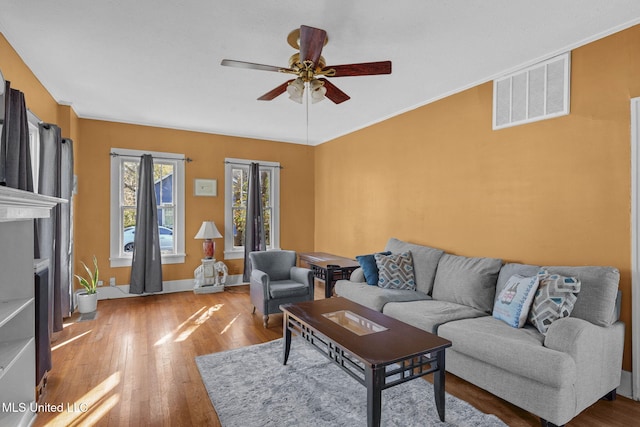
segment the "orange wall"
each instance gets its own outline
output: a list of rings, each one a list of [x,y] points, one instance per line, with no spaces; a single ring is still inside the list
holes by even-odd
[[[49,123],[57,124],[61,129],[63,137],[72,139],[76,144],[78,140],[77,128],[79,119],[72,107],[67,105],[59,105],[26,65],[0,32],[0,68],[6,80],[11,81],[11,87],[24,92],[27,108],[43,121]]]
[[[496,131],[492,130],[492,83],[487,83],[322,145],[316,148],[316,220],[315,224],[316,250],[351,256],[382,249],[391,236],[444,249],[460,255],[498,257],[506,261],[555,265],[611,265],[620,269],[623,295],[622,320],[627,324],[624,369],[631,370],[630,179],[630,98],[640,96],[640,25],[575,50],[572,54],[571,115]],[[335,168],[332,161],[338,157],[350,167]]]
[[[58,104],[18,55],[1,32],[0,35],[0,68],[6,80],[10,81],[12,89],[17,89],[25,93],[27,107],[43,121],[51,123],[58,123]]]
[[[198,133],[78,119],[71,107],[58,105],[0,34],[0,68],[13,86],[25,92],[29,108],[43,120],[61,125],[64,136],[74,139],[79,190],[76,200],[76,260],[88,260],[97,253],[104,277],[116,276],[118,283],[128,283],[128,268],[108,269],[109,148],[113,147],[181,152],[195,160],[186,167],[187,199],[187,263],[165,267],[165,280],[190,278],[199,259],[200,243],[188,238],[205,217],[223,224],[224,217],[222,196],[213,199],[190,197],[193,178],[217,178],[219,195],[224,187],[223,158],[232,157],[279,161],[285,166],[282,175],[282,246],[302,251],[311,249],[353,256],[382,248],[390,236],[439,247],[461,255],[502,257],[505,261],[545,264],[612,265],[620,269],[623,294],[622,319],[628,325],[623,369],[631,370],[630,186],[629,99],[640,95],[640,25],[575,50],[572,55],[571,115],[497,131],[491,129],[492,86],[490,82],[314,148]],[[233,274],[240,274],[241,262],[229,262]],[[334,168],[335,157],[348,167]]]
[[[192,238],[197,232],[203,220],[210,219],[224,232],[224,158],[229,157],[278,162],[285,168],[281,171],[281,247],[301,251],[310,251],[314,248],[313,235],[314,212],[313,207],[313,148],[306,146],[135,125],[93,120],[80,119],[79,134],[83,143],[79,146],[76,167],[78,179],[76,234],[76,258],[88,262],[95,253],[101,265],[101,273],[104,278],[115,277],[117,284],[129,284],[130,268],[109,268],[109,213],[110,195],[109,188],[110,158],[109,153],[112,148],[121,148],[179,153],[194,160],[185,166],[185,216],[185,244],[187,256],[185,264],[163,265],[163,280],[189,279],[193,277],[193,271],[200,263],[203,242]],[[218,197],[193,197],[193,183],[196,178],[217,179]],[[243,264],[241,260],[227,260],[230,274],[241,274]],[[216,239],[216,257],[220,259],[224,246],[223,239]]]
[[[112,147],[156,151],[179,152],[195,160],[185,167],[186,191],[185,205],[186,221],[186,260],[184,264],[164,265],[163,270],[165,280],[190,279],[201,258],[202,242],[192,239],[204,219],[213,219],[222,231],[224,226],[224,157],[230,157],[279,162],[284,168],[281,172],[281,228],[280,243],[282,247],[299,251],[312,251],[314,246],[313,224],[314,220],[313,200],[314,176],[313,147],[143,126],[121,124],[103,121],[79,119],[72,107],[58,104],[22,60],[5,38],[0,33],[0,68],[12,87],[24,91],[28,108],[45,122],[54,123],[61,127],[63,136],[74,140],[75,172],[78,179],[78,192],[75,198],[75,271],[81,271],[80,260],[89,263],[93,254],[97,256],[103,278],[115,277],[118,284],[129,283],[130,268],[109,268],[109,153]],[[218,197],[193,197],[193,182],[195,178],[218,179]],[[227,261],[231,274],[242,274],[242,260]],[[222,239],[217,239],[216,253],[221,255],[224,245]]]

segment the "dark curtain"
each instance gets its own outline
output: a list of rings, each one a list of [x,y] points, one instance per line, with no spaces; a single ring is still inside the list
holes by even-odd
[[[264,223],[260,182],[260,171],[258,163],[250,163],[248,182],[247,205],[244,240],[244,267],[243,282],[249,282],[252,268],[249,257],[249,253],[253,251],[262,251],[266,250]]]
[[[151,155],[146,154],[141,157],[139,169],[137,200],[136,225],[134,240],[134,245],[129,292],[136,294],[160,292],[163,290],[161,257],[158,227],[158,216],[154,185],[153,160]]]
[[[33,192],[33,183],[29,143],[29,134],[27,113],[24,94],[20,91],[10,88],[10,82],[6,81],[5,84],[3,124],[0,139],[0,185]]]
[[[60,128],[54,124],[39,124],[40,144],[40,163],[38,185],[38,193],[65,199],[69,203],[60,203],[53,208],[50,217],[36,220],[36,245],[35,258],[49,259],[49,319],[50,331],[60,331],[63,327],[63,318],[70,316],[73,309],[72,303],[73,285],[73,272],[72,205],[74,159],[73,155],[73,142],[69,139],[62,139]]]

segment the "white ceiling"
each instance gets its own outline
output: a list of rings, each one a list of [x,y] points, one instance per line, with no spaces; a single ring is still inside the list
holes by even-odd
[[[335,138],[602,37],[640,22],[640,0],[397,0],[232,0],[133,0],[0,0],[0,29],[25,62],[58,102],[71,105],[80,117],[315,145]],[[392,75],[335,78],[331,81],[352,98],[338,106],[328,100],[307,106],[293,103],[284,94],[269,103],[255,99],[288,79],[289,75],[219,66],[225,58],[285,67],[294,51],[286,42],[287,33],[303,24],[326,30],[329,40],[322,53],[329,65],[388,60],[394,62]]]

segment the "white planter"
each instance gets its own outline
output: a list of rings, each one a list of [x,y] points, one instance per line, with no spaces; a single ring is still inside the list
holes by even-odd
[[[96,311],[97,307],[97,293],[93,294],[88,294],[83,291],[76,294],[77,302],[78,309],[79,313],[90,313]]]

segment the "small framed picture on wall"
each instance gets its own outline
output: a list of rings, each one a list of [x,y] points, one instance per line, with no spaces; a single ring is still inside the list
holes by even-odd
[[[206,196],[213,197],[217,196],[217,180],[213,179],[194,179],[194,196]]]

